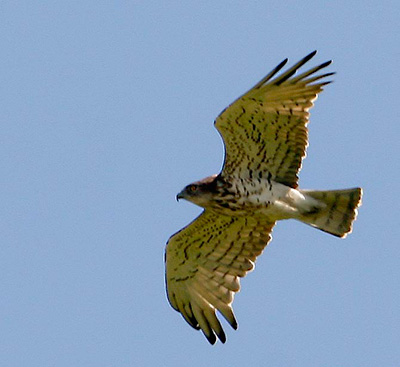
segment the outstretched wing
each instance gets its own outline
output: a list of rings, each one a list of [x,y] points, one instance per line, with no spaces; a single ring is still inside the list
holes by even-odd
[[[250,177],[268,177],[276,181],[291,187],[297,187],[298,178],[297,174],[301,167],[302,159],[305,155],[308,139],[308,131],[306,126],[309,119],[309,111],[323,86],[331,82],[320,80],[335,73],[328,73],[314,76],[315,73],[329,65],[331,61],[326,62],[307,71],[293,78],[297,70],[315,55],[314,51],[281,75],[276,76],[286,63],[287,59],[282,62],[263,79],[250,90],[224,110],[214,122],[224,141],[225,147],[225,161],[221,172],[222,176]]]
[[[220,312],[235,330],[237,325],[231,306],[234,294],[240,290],[239,277],[244,277],[248,271],[253,270],[255,258],[260,254],[271,239],[270,234],[275,223],[267,222],[262,217],[231,217],[218,215],[206,210],[191,223],[169,239],[166,249],[166,279],[168,299],[173,308],[181,313],[186,321],[196,329],[201,329],[210,343],[214,344],[217,336],[224,343],[226,338],[220,323],[216,316],[216,309]]]

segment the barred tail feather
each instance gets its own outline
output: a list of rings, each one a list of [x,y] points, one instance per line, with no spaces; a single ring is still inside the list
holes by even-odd
[[[319,209],[312,210],[308,213],[303,213],[300,220],[312,226],[336,236],[341,237],[345,237],[352,229],[352,224],[357,215],[357,208],[361,205],[362,189],[360,188],[351,188],[353,189],[323,191],[300,190],[305,197],[310,197],[324,204]]]

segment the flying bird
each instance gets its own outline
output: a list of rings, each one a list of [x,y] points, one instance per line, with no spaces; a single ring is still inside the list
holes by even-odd
[[[309,110],[324,86],[331,82],[325,79],[335,73],[317,74],[332,62],[325,62],[296,76],[296,72],[315,55],[315,50],[286,71],[278,74],[288,60],[283,61],[258,83],[224,110],[215,121],[215,126],[222,137],[225,148],[225,159],[221,172],[186,186],[177,196],[177,200],[184,199],[204,208],[203,212],[187,226],[169,238],[165,251],[167,296],[171,305],[194,329],[201,330],[210,343],[214,344],[218,338],[224,344],[226,337],[220,322],[216,315],[217,310],[235,330],[237,323],[232,308],[234,293],[240,290],[239,279],[253,269],[256,258],[261,254],[271,239],[271,232],[277,220],[295,219],[338,237],[345,237],[352,229],[352,224],[357,215],[357,207],[361,204],[362,188],[328,191],[304,190],[298,188],[298,176],[308,143],[308,132]]]

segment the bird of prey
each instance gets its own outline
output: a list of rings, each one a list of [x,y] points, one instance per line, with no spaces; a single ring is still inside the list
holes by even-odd
[[[225,148],[225,160],[220,173],[188,185],[177,195],[177,199],[185,199],[203,208],[203,212],[193,221],[169,239],[165,251],[167,295],[171,306],[180,313],[193,328],[200,329],[212,345],[218,339],[224,343],[226,336],[216,315],[217,310],[235,330],[237,323],[231,306],[234,295],[240,288],[239,279],[253,269],[256,258],[261,254],[271,239],[271,232],[277,220],[293,218],[338,237],[345,237],[352,229],[352,223],[356,217],[362,194],[362,188],[328,191],[304,190],[298,188],[298,175],[308,143],[308,131],[309,111],[323,86],[331,82],[325,79],[335,73],[317,74],[332,62],[325,62],[296,76],[296,72],[315,55],[315,50],[286,71],[278,74],[288,60],[283,61],[251,89],[226,108],[215,120],[215,126],[223,139]]]

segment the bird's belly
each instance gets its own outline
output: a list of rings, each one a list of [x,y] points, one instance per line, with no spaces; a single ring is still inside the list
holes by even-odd
[[[299,191],[282,184],[267,180],[242,180],[235,181],[232,187],[230,195],[226,195],[223,200],[216,200],[214,210],[226,215],[244,215],[261,214],[266,216],[273,220],[291,218],[296,216],[297,210],[291,203],[291,196]]]
[[[275,220],[289,218],[293,216],[294,208],[288,204],[288,195],[290,188],[280,184],[276,184],[272,183],[271,186],[265,187],[262,190],[251,193],[246,200],[245,204],[248,208],[252,208],[254,212],[262,214]]]

